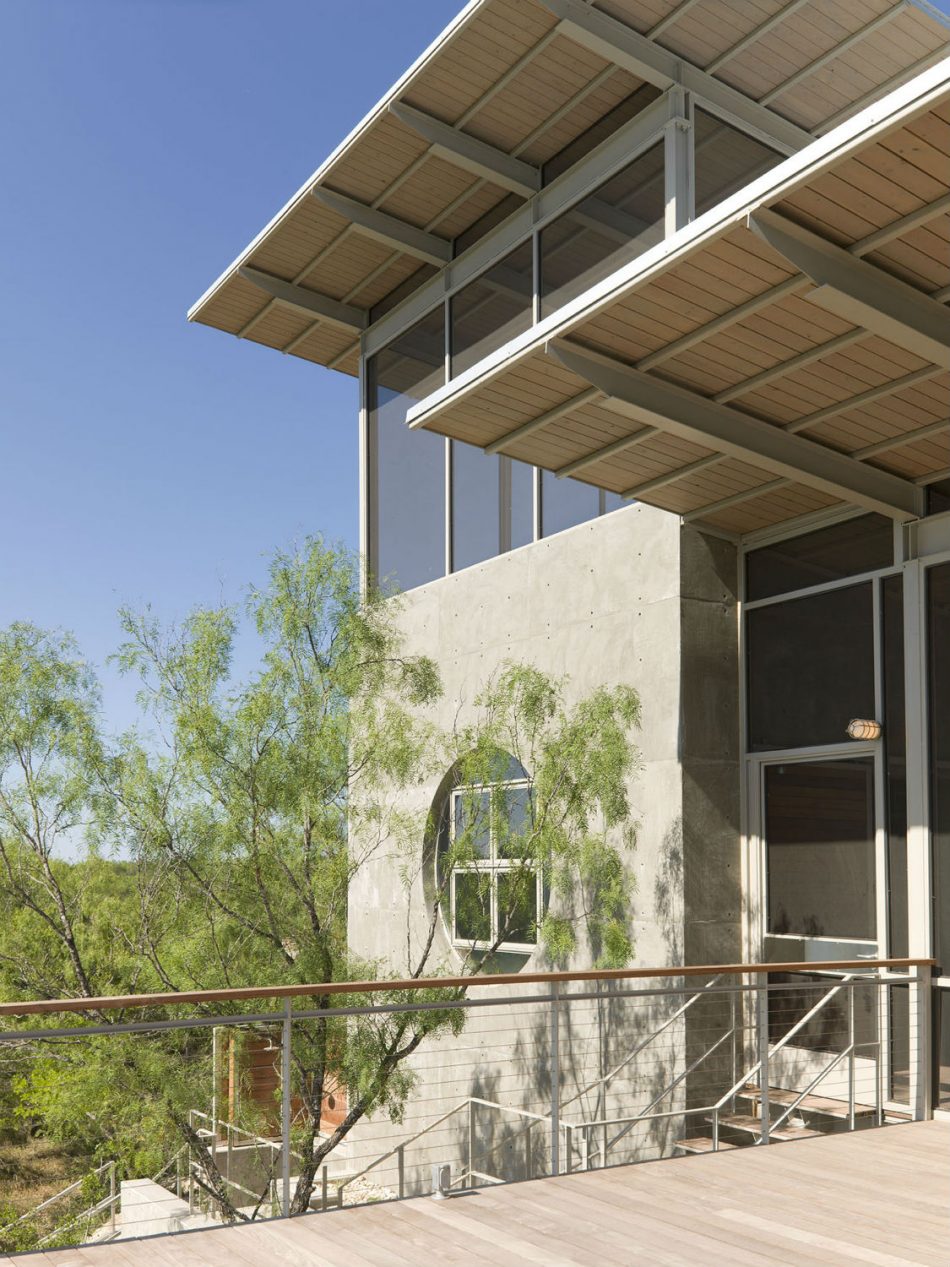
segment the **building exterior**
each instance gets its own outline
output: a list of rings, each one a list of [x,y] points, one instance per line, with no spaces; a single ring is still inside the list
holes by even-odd
[[[479,682],[509,658],[568,675],[572,692],[626,680],[641,692],[643,768],[630,792],[642,821],[630,864],[638,880],[632,920],[640,964],[816,961],[909,955],[936,957],[933,1106],[950,1112],[950,209],[950,28],[923,0],[473,0],[190,311],[192,319],[360,378],[361,542],[371,571],[408,592],[402,618],[410,649],[436,657],[446,678],[446,715],[470,704]],[[361,953],[394,962],[406,950],[403,899],[384,855],[353,886],[350,936]],[[906,991],[893,989],[885,1038],[889,1098],[901,1102],[911,1027]],[[442,1053],[422,1060],[431,1115],[456,1096],[468,1076]],[[453,910],[443,929],[445,962],[472,933]],[[436,785],[419,790],[419,810],[446,794]],[[528,932],[512,961],[536,961]],[[485,1076],[490,1034],[476,1063]]]

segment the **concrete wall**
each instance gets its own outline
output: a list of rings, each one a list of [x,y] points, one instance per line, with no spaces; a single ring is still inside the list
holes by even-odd
[[[630,683],[642,697],[643,722],[638,741],[644,763],[629,791],[639,824],[637,845],[627,858],[636,886],[630,917],[637,964],[649,967],[737,959],[740,946],[736,609],[736,552],[729,543],[682,528],[676,517],[638,504],[428,585],[405,596],[401,622],[408,652],[430,655],[439,663],[445,689],[437,720],[445,727],[466,714],[485,679],[506,660],[527,662],[568,678],[568,700],[581,698],[597,686]],[[355,1151],[367,1157],[396,1137],[405,1137],[471,1093],[546,1114],[550,1105],[548,1009],[524,1006],[472,1013],[462,1037],[424,1046],[414,1060],[419,1080],[401,1127],[369,1123],[356,1134]],[[562,1101],[620,1059],[672,1007],[666,1002],[636,1007],[617,999],[566,1008],[562,1031]],[[350,892],[349,935],[354,950],[398,974],[407,967],[407,910],[394,856],[383,850],[358,875]],[[693,1046],[716,1018],[706,1015],[700,1028],[675,1025],[649,1055],[616,1080],[606,1104],[576,1103],[566,1117],[635,1111],[682,1066],[685,1045]],[[454,1120],[415,1150],[414,1161],[448,1159],[466,1148],[468,1123]],[[422,813],[433,803],[438,776],[407,798],[406,808]],[[446,934],[440,929],[435,958],[441,970],[459,966]],[[503,1114],[484,1110],[478,1131],[498,1132]],[[422,913],[424,896],[421,878],[412,893],[412,908]],[[573,967],[590,967],[589,950],[579,947]],[[512,1165],[526,1144],[523,1134],[510,1145]],[[669,1150],[672,1126],[650,1145]],[[526,962],[529,968],[546,968],[541,951]],[[417,944],[425,925],[421,918],[409,935]]]

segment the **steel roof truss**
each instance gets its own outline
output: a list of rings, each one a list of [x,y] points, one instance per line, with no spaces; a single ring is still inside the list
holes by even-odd
[[[664,89],[676,85],[760,132],[791,152],[801,149],[813,139],[810,133],[652,41],[606,13],[592,8],[580,0],[539,0],[557,18],[564,33],[575,42],[643,79]]]
[[[427,113],[401,102],[392,102],[389,107],[390,113],[428,142],[435,155],[475,175],[527,198],[539,190],[541,183],[540,172],[536,167],[464,132]]]
[[[748,461],[778,476],[786,477],[899,520],[918,518],[924,509],[921,491],[905,479],[862,463],[818,443],[788,433],[771,424],[634,369],[611,357],[578,349],[562,341],[546,345],[546,351],[562,365],[610,397],[613,408],[624,411],[642,425],[653,426],[723,454]]]
[[[383,243],[440,267],[448,263],[452,257],[452,247],[449,241],[387,213],[321,186],[314,186],[311,195],[332,211],[350,221],[359,231]]]
[[[357,333],[364,331],[368,324],[368,315],[366,310],[311,290],[249,266],[243,264],[238,270],[240,276],[282,304],[333,325]]]
[[[883,337],[935,365],[950,369],[950,310],[922,292],[773,211],[762,209],[749,216],[750,227],[770,246],[810,279],[817,289],[806,294],[808,300],[873,334]]]

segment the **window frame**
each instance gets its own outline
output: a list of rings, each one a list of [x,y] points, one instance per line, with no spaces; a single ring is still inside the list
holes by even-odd
[[[452,866],[449,878],[449,907],[446,921],[452,946],[458,950],[493,951],[530,954],[538,949],[539,941],[528,942],[506,941],[496,943],[498,932],[498,877],[529,866],[535,876],[535,929],[539,931],[543,913],[543,885],[541,869],[534,861],[498,857],[495,827],[495,796],[498,791],[521,788],[533,792],[532,780],[525,778],[478,785],[462,784],[452,788],[448,803],[448,834],[451,847],[455,840],[456,806],[458,800],[467,795],[489,792],[489,857]],[[486,941],[458,936],[457,927],[456,886],[457,876],[488,875],[490,882],[490,939]]]

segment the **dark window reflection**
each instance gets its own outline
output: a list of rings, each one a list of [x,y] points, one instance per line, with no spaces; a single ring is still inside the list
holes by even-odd
[[[901,575],[893,575],[881,581],[884,724],[883,736],[885,745],[889,951],[890,956],[904,957],[908,955],[906,762],[903,612],[903,584]]]
[[[746,557],[748,602],[888,567],[893,564],[893,524],[888,518],[872,514],[859,517],[749,552]]]
[[[851,760],[789,763],[765,768],[765,792],[768,910],[769,933],[875,940],[874,777],[872,757]]]
[[[405,424],[409,408],[444,383],[444,354],[445,338],[443,309],[439,307],[369,361],[370,456],[371,504],[374,514],[371,526],[371,568],[378,581],[406,591],[445,574],[445,439],[427,431],[411,432]]]
[[[873,718],[875,710],[872,585],[867,583],[751,610],[747,615],[749,703],[749,740],[752,751],[811,746],[845,741],[848,722],[854,718]]]
[[[697,107],[695,111],[695,155],[696,215],[700,215],[742,188],[783,160],[783,155]]]
[[[529,239],[456,294],[451,301],[451,375],[458,375],[530,327],[533,313],[533,246]]]
[[[541,231],[540,250],[542,316],[552,312],[638,256],[663,238],[665,201],[664,149],[661,143],[652,147]]]

